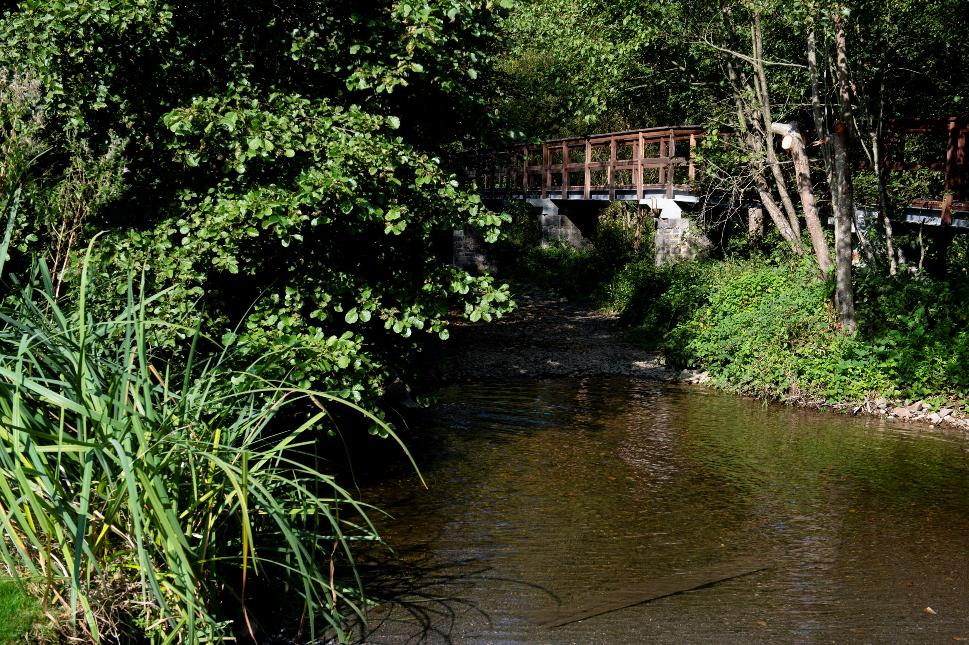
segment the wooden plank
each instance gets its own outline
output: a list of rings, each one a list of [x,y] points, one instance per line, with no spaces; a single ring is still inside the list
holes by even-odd
[[[943,200],[919,199],[914,199],[911,204],[912,208],[941,210],[943,205]],[[961,201],[953,201],[951,204],[952,211],[969,212],[969,202]]]
[[[697,142],[695,134],[691,134],[689,138],[689,151],[688,176],[691,183],[692,183],[696,180],[695,157],[695,151]]]
[[[770,567],[749,558],[744,558],[715,564],[693,572],[682,574],[675,574],[642,582],[633,586],[596,596],[571,607],[559,608],[538,612],[532,616],[532,621],[550,629],[557,628],[620,610],[691,591],[711,587],[727,581],[761,572]]]
[[[633,157],[636,162],[634,172],[634,184],[636,188],[636,196],[637,200],[643,200],[643,167],[642,163],[643,153],[643,136],[641,132],[633,146]]]
[[[590,141],[586,139],[585,146],[584,179],[584,190],[583,195],[585,200],[589,200],[591,196],[591,170],[590,165],[592,161],[592,146]]]

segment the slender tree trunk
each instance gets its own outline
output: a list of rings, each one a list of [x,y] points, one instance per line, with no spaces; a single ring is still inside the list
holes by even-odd
[[[875,168],[880,211],[885,234],[886,252],[890,275],[896,275],[898,266],[894,246],[894,241],[891,214],[892,205],[888,193],[887,182],[889,169],[884,158],[884,77],[882,77],[879,86],[879,111],[877,123],[875,130],[872,134],[872,142],[873,164]]]
[[[835,221],[836,273],[836,304],[843,328],[853,334],[857,327],[856,323],[852,279],[852,249],[851,228],[854,207],[852,201],[846,136],[847,124],[851,123],[851,104],[846,49],[846,39],[840,12],[836,6],[832,16],[835,35],[836,53],[835,67],[837,75],[842,123],[835,126],[832,139],[834,150],[834,183],[838,185],[837,196],[834,203]]]
[[[775,181],[778,193],[792,230],[800,237],[800,225],[796,211],[786,185],[786,181],[773,145],[770,129],[773,122],[772,114],[763,56],[762,32],[759,13],[755,13],[752,31],[753,64],[755,73],[754,86],[760,110],[760,116],[763,126],[763,136],[766,144],[765,149],[767,162]]]
[[[820,271],[823,276],[827,275],[831,268],[831,262],[830,253],[818,213],[810,172],[810,165],[805,150],[803,138],[794,124],[772,124],[771,129],[773,133],[784,136],[782,147],[790,150],[794,165],[799,195],[813,247]]]
[[[839,202],[835,207],[836,286],[835,300],[843,328],[853,334],[856,329],[852,275],[852,238],[851,234],[852,220],[848,213],[851,201],[845,197],[850,194],[847,184],[847,153],[842,124],[838,124],[832,136],[834,143],[835,181],[839,183]]]
[[[791,228],[790,223],[774,199],[761,166],[751,162],[750,168],[755,186],[762,203],[781,235],[788,243],[795,254],[802,257],[805,253],[805,249],[799,235]],[[751,131],[743,99],[744,89],[731,59],[725,61],[728,77],[733,91],[740,133],[743,137],[748,148],[756,154],[762,151],[763,142],[756,132]]]

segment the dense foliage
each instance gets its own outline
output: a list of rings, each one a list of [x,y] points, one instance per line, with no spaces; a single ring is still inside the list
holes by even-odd
[[[95,640],[198,642],[267,635],[265,621],[286,620],[290,631],[346,639],[344,616],[359,611],[361,592],[349,547],[355,539],[377,540],[362,505],[337,483],[326,435],[363,425],[384,436],[394,432],[376,416],[381,393],[392,382],[414,383],[424,346],[446,339],[451,315],[489,321],[511,307],[507,287],[450,266],[451,230],[465,227],[492,241],[507,218],[488,209],[443,167],[441,159],[490,121],[483,96],[496,21],[508,0],[391,0],[369,3],[334,0],[235,3],[140,0],[25,1],[6,4],[0,26],[0,203],[6,236],[0,251],[0,508],[0,554],[7,573],[23,579],[72,635]],[[284,598],[292,613],[248,600],[259,593]]]
[[[327,628],[344,641],[344,615],[353,612],[362,617],[362,594],[351,551],[352,541],[378,539],[364,507],[326,471],[326,456],[317,440],[332,427],[333,408],[347,408],[390,430],[366,411],[329,393],[304,389],[266,377],[273,359],[258,361],[237,372],[226,354],[208,360],[196,355],[198,336],[192,338],[192,352],[183,367],[167,361],[146,342],[152,328],[171,325],[146,313],[163,294],[147,295],[129,280],[126,307],[114,318],[98,319],[87,310],[89,256],[82,270],[76,305],[68,309],[56,302],[51,274],[40,264],[7,302],[0,320],[0,509],[0,561],[40,597],[65,634],[96,641],[215,642],[246,633],[259,640],[286,615],[293,631],[301,621],[312,636]],[[295,608],[285,612],[250,600],[268,590]]]
[[[851,275],[853,203],[891,211],[917,198],[953,196],[935,168],[945,144],[925,134],[894,142],[887,134],[896,118],[955,115],[969,95],[969,53],[959,45],[969,23],[969,6],[963,0],[824,0],[722,2],[565,0],[296,0],[291,3],[135,0],[23,0],[6,5],[0,25],[0,201],[4,222],[0,259],[0,553],[7,570],[55,601],[76,634],[95,639],[217,640],[260,630],[260,619],[245,601],[255,576],[295,594],[310,626],[325,625],[345,639],[343,615],[357,610],[361,594],[350,551],[351,541],[377,539],[363,507],[333,478],[321,438],[339,407],[384,434],[393,432],[373,411],[388,384],[416,382],[425,348],[447,338],[450,316],[489,321],[513,307],[507,286],[451,266],[451,232],[462,227],[492,242],[505,230],[512,244],[498,250],[502,265],[620,312],[639,341],[664,349],[670,363],[707,369],[724,386],[765,396],[853,402],[870,396],[965,398],[969,392],[967,249],[948,232],[892,231],[886,219],[855,239],[863,267]],[[527,209],[500,215],[448,170],[448,159],[469,148],[636,127],[687,123],[708,126],[700,145],[704,187],[731,206],[711,212],[723,242],[719,259],[656,269],[649,234],[620,206],[604,211],[591,249],[538,248],[539,234]],[[810,167],[797,175],[771,130],[774,123],[798,125],[811,152]],[[740,238],[737,218],[755,200],[769,209],[776,231]],[[836,282],[822,259],[831,243],[810,213],[817,206],[836,215]],[[886,179],[881,171],[888,146],[909,168]]]
[[[26,185],[14,245],[26,262],[31,252],[48,256],[57,282],[77,280],[70,257],[94,231],[107,231],[98,250],[97,297],[91,306],[116,311],[130,271],[145,271],[149,289],[166,292],[152,304],[151,315],[202,330],[206,337],[233,347],[243,362],[273,353],[278,374],[294,382],[374,395],[395,377],[410,380],[422,337],[446,335],[448,309],[486,320],[508,308],[508,293],[485,276],[475,277],[449,266],[449,231],[467,226],[494,240],[501,220],[440,167],[439,154],[486,118],[471,81],[488,68],[484,48],[494,26],[492,0],[360,3],[316,0],[288,4],[284,11],[271,3],[98,2],[22,2],[0,20],[4,49],[0,54],[6,100],[2,126],[7,147],[18,152],[19,175],[8,181]],[[158,330],[153,341],[178,356],[187,349],[184,333]]]

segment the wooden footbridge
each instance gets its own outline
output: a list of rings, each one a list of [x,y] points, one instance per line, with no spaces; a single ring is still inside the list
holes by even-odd
[[[460,172],[484,197],[497,200],[522,199],[533,201],[577,202],[632,201],[660,211],[671,203],[697,203],[703,196],[700,189],[702,169],[696,158],[697,143],[705,135],[702,127],[686,125],[657,127],[553,140],[504,150],[480,151],[464,155],[460,160]],[[886,172],[927,170],[938,175],[938,193],[912,202],[899,219],[909,224],[943,226],[969,231],[969,172],[966,153],[969,136],[969,118],[951,117],[946,119],[897,121],[890,129],[889,148],[895,155],[884,162]],[[939,155],[929,163],[910,160],[906,144],[918,136]]]

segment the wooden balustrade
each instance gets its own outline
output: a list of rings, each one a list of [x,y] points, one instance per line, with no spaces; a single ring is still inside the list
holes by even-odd
[[[675,190],[688,191],[698,175],[694,152],[703,130],[694,126],[664,127],[555,140],[511,150],[478,153],[465,159],[465,176],[477,184],[479,190],[493,197],[510,196],[570,199],[642,199],[645,193],[655,194],[661,192],[671,199]]]
[[[942,119],[915,119],[899,120],[890,124],[889,130],[890,150],[884,162],[886,177],[892,171],[926,170],[941,173],[943,181],[943,194],[912,201],[913,207],[940,211],[942,225],[951,225],[953,211],[969,212],[969,174],[967,168],[969,141],[969,119],[962,117],[950,117]],[[925,164],[907,162],[905,158],[905,138],[912,134],[933,135],[942,141],[945,148],[945,159]],[[892,154],[901,155],[902,159],[893,159]]]

